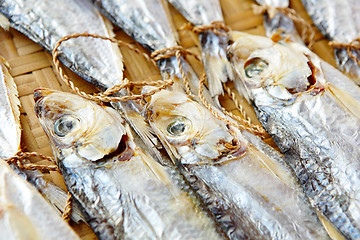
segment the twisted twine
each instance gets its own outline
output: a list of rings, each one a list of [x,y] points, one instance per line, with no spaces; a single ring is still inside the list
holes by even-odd
[[[329,44],[332,48],[345,48],[349,57],[360,66],[360,62],[359,57],[352,53],[353,50],[358,51],[360,50],[360,38],[356,38],[349,43],[343,43],[334,41],[330,41]]]
[[[201,33],[207,31],[211,31],[217,35],[223,36],[227,36],[227,34],[230,30],[231,32],[231,28],[227,26],[221,21],[212,21],[209,25],[205,25],[193,26],[189,24],[187,24],[181,27],[180,30],[189,30],[195,33]]]
[[[147,60],[156,66],[156,62],[147,55],[131,45],[120,40],[99,35],[95,34],[83,33],[77,33],[69,35],[63,37],[57,42],[53,51],[53,61],[55,68],[59,75],[62,80],[78,95],[86,99],[98,102],[118,102],[125,101],[142,99],[162,90],[172,85],[173,81],[169,80],[160,82],[161,81],[157,81],[152,83],[144,82],[132,83],[127,80],[124,80],[124,83],[112,87],[108,89],[103,93],[98,95],[94,95],[88,94],[79,90],[70,79],[68,75],[65,74],[61,66],[58,58],[60,54],[58,49],[62,42],[67,41],[72,38],[85,37],[99,38],[104,40],[108,40],[119,45],[120,46],[124,46],[137,53],[143,56]],[[161,84],[158,88],[153,89],[150,91],[139,95],[135,95],[119,97],[109,97],[108,95],[112,94],[122,89],[134,86],[154,85],[158,85]]]
[[[273,7],[265,4],[260,6],[256,5],[253,5],[253,7],[255,14],[261,14],[268,13],[270,19],[274,17],[277,12],[281,13],[292,20],[296,23],[302,26],[303,26],[303,28],[300,34],[301,37],[306,44],[309,49],[313,49],[312,48],[315,42],[314,38],[315,36],[315,32],[310,24],[302,18],[300,14],[299,14],[293,9],[286,7]]]
[[[222,109],[223,113],[238,121],[240,123],[237,123],[221,116],[218,112],[214,111],[214,110],[211,105],[207,102],[203,94],[203,88],[206,78],[206,74],[204,73],[200,79],[199,87],[199,91],[198,95],[200,100],[211,113],[214,116],[218,119],[225,122],[230,125],[239,129],[248,131],[256,135],[264,136],[266,133],[264,129],[260,126],[253,124],[247,120],[245,120],[227,111],[223,108]]]
[[[54,171],[60,172],[60,170],[56,164],[54,159],[52,158],[36,152],[28,152],[18,151],[15,156],[3,160],[9,164],[15,164],[19,169],[26,170],[37,170],[41,172],[45,172]],[[31,157],[38,157],[44,160],[50,161],[51,162],[55,164],[56,165],[41,165],[30,163],[24,163],[24,160],[29,158]]]
[[[191,55],[195,57],[196,60],[201,61],[201,60],[196,54],[189,50],[185,49],[181,46],[173,46],[175,47],[171,47],[158,50],[154,51],[151,55],[152,58],[156,61],[174,56],[176,56],[177,61],[182,79],[185,89],[186,93],[191,96],[195,96],[192,93],[189,83],[189,79],[187,78],[186,74],[183,69],[181,62],[181,56]]]
[[[69,222],[72,209],[72,196],[69,191],[68,193],[68,197],[66,203],[66,207],[65,205],[64,212],[62,214],[62,218],[64,221]]]

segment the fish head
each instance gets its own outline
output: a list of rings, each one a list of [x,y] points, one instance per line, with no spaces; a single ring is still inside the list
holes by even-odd
[[[319,70],[321,68],[319,59],[309,50],[305,47],[297,43],[281,42],[275,42],[270,38],[238,32],[232,32],[231,37],[232,44],[228,50],[228,55],[240,80],[244,89],[240,90],[250,101],[255,99],[258,94],[266,95],[266,101],[272,104],[276,101],[281,102],[286,102],[290,104],[295,101],[298,96],[304,93],[313,92],[313,90],[321,90],[324,83]]]
[[[71,154],[75,154],[86,160],[92,161],[96,161],[117,150],[120,143],[126,132],[123,125],[123,121],[115,110],[109,107],[101,106],[94,102],[85,99],[79,96],[69,93],[46,89],[37,89],[34,91],[35,107],[35,111],[38,118],[50,141],[50,144],[57,159],[62,159]]]
[[[216,163],[228,159],[237,158],[246,151],[246,147],[245,140],[238,136],[238,132],[229,129],[225,122],[221,121],[216,118],[204,107],[191,99],[186,94],[164,90],[152,95],[150,100],[145,109],[145,116],[156,133],[172,152],[183,164],[198,163]]]

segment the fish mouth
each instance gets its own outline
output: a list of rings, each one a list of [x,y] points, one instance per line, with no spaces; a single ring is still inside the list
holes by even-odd
[[[120,142],[115,150],[103,156],[101,159],[97,160],[98,164],[102,165],[106,165],[110,164],[115,161],[116,162],[122,162],[129,161],[135,156],[134,149],[130,146],[129,142],[131,138],[126,134],[125,133],[122,137]]]
[[[289,89],[289,91],[291,94],[300,95],[304,93],[309,94],[316,95],[324,91],[325,89],[325,87],[319,82],[317,78],[320,77],[319,75],[322,71],[312,62],[311,57],[306,54],[305,55],[308,60],[307,64],[308,64],[310,71],[311,69],[311,73],[307,78],[307,80],[309,84],[307,87],[306,91],[297,93],[292,93]]]

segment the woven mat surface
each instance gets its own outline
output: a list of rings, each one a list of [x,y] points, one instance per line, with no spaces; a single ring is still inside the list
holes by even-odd
[[[52,157],[52,153],[46,136],[39,123],[34,111],[33,89],[43,87],[65,91],[69,91],[69,89],[60,79],[54,71],[50,53],[46,51],[39,45],[33,42],[20,33],[13,29],[8,32],[0,29],[0,53],[9,63],[11,67],[11,73],[14,78],[17,85],[22,106],[21,111],[21,122],[23,130],[22,141],[22,147],[27,151],[35,151]],[[253,0],[220,0],[226,24],[234,30],[246,32],[259,35],[264,35],[263,19],[261,15],[254,15],[252,8]],[[121,51],[124,57],[125,71],[125,77],[132,81],[149,81],[162,79],[159,72],[154,66],[149,63],[141,56],[122,46]],[[184,30],[179,30],[187,21],[173,8],[169,6],[169,10],[179,34],[180,42],[184,47],[195,52],[200,53],[197,35],[191,32]],[[314,46],[314,52],[331,64],[335,66],[335,61],[333,56],[333,52],[328,45],[328,41],[313,27],[316,32],[316,42]],[[97,91],[95,87],[85,81],[70,71],[66,70],[73,80],[76,86],[80,86],[80,89],[89,93]],[[78,233],[82,239],[96,239],[90,228],[84,224],[79,225],[70,223]],[[304,19],[311,23],[311,20],[299,0],[291,0],[291,7],[295,9]],[[143,51],[149,53],[123,32],[115,27],[116,38],[127,42],[137,47]],[[220,99],[227,110],[239,115],[239,111],[237,111],[234,104],[226,95]],[[52,172],[46,177],[65,189],[65,186],[60,174],[56,172]],[[191,57],[188,58],[190,62],[199,75],[203,72],[203,68],[200,63]],[[251,107],[242,100],[246,111],[254,123],[258,123]],[[272,145],[273,141],[268,137],[265,141]],[[229,87],[234,88],[230,83]],[[39,161],[36,158],[32,161]]]

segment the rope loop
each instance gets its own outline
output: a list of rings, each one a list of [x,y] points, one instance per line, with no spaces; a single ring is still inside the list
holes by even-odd
[[[64,42],[74,38],[85,37],[100,38],[98,39],[108,40],[119,45],[120,46],[124,46],[137,53],[141,55],[150,62],[156,66],[156,62],[146,54],[141,52],[140,50],[127,43],[120,40],[99,35],[95,34],[83,33],[75,33],[63,37],[57,42],[54,49],[52,53],[53,57],[53,61],[56,71],[59,75],[62,80],[68,85],[70,89],[78,95],[86,99],[98,102],[100,103],[105,102],[122,102],[126,101],[142,99],[153,94],[162,90],[172,85],[173,81],[169,80],[161,82],[160,86],[150,91],[139,95],[135,95],[119,97],[109,96],[119,91],[124,88],[127,88],[133,86],[156,85],[160,84],[159,80],[153,83],[148,83],[144,84],[144,82],[136,83],[131,83],[126,78],[123,83],[119,85],[116,85],[108,89],[103,93],[96,95],[88,94],[84,92],[79,90],[79,88],[74,85],[69,76],[65,74],[61,66],[58,58],[60,54],[59,49],[60,45]]]
[[[222,109],[223,113],[228,116],[238,121],[240,123],[237,123],[221,116],[218,112],[213,109],[211,105],[207,102],[202,92],[203,92],[203,88],[206,78],[206,74],[204,73],[201,78],[200,80],[199,93],[199,98],[200,100],[204,105],[211,113],[214,116],[218,119],[225,122],[230,125],[239,129],[248,131],[256,135],[260,135],[261,137],[265,136],[266,133],[264,129],[260,126],[253,124],[252,123],[237,116],[227,111],[223,108]]]
[[[334,41],[330,41],[329,44],[332,48],[345,48],[349,57],[360,66],[360,60],[358,54],[357,55],[352,52],[355,51],[359,51],[360,49],[360,38],[356,38],[349,43],[343,43]]]
[[[275,7],[268,5],[265,4],[260,6],[256,4],[252,5],[254,13],[257,14],[262,14],[266,13],[269,15],[270,19],[272,18],[279,12],[281,13],[292,20],[299,25],[303,27],[302,31],[300,35],[302,39],[306,44],[309,49],[313,49],[312,48],[315,42],[314,38],[315,36],[315,32],[312,27],[311,24],[304,20],[304,18],[293,9],[286,7]]]

